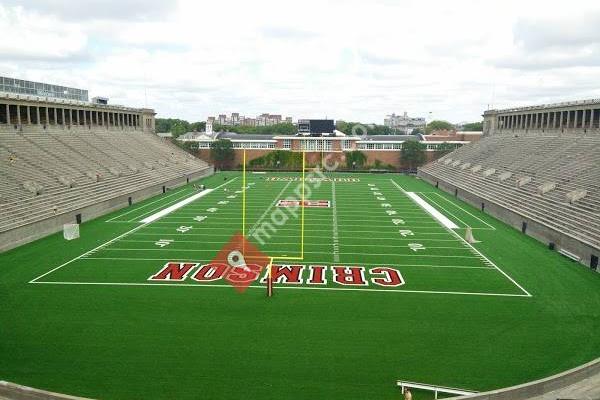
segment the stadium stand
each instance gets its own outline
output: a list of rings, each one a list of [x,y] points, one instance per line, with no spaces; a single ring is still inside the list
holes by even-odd
[[[596,268],[600,244],[600,137],[567,135],[551,136],[526,136],[494,135],[458,149],[419,169],[419,176],[433,184],[458,196],[476,206],[480,206],[502,220],[547,243],[565,255]]]
[[[160,192],[162,186],[173,187],[212,173],[212,167],[152,133],[131,132],[81,131],[80,132],[46,133],[0,134],[0,234],[2,238],[0,250],[5,250],[60,229],[61,223],[72,222],[74,212],[109,201],[105,207],[97,207],[85,215],[88,219],[127,205],[127,198],[135,194],[138,200]],[[52,226],[32,227],[19,233],[19,229],[49,219],[57,219]],[[124,204],[114,199],[126,197]],[[55,218],[62,215],[68,218]]]

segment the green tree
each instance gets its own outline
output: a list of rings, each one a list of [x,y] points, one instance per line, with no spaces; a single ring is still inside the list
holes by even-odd
[[[171,126],[171,130],[170,131],[172,135],[173,138],[176,138],[185,133],[189,131],[189,125],[188,121],[178,120]]]
[[[454,130],[454,125],[447,121],[439,120],[434,120],[427,124],[426,128],[425,129],[426,134],[429,134],[434,131],[439,130]]]
[[[346,166],[349,169],[362,169],[366,162],[367,158],[365,154],[360,151],[356,150],[351,152],[345,152]]]
[[[225,131],[234,132],[240,134],[255,134],[278,135],[293,135],[297,133],[297,129],[294,124],[286,123],[277,124],[266,126],[247,126],[243,125],[233,126],[228,126],[216,124],[213,126],[214,131]]]
[[[400,161],[408,166],[411,170],[421,165],[425,160],[426,155],[425,153],[426,145],[423,144],[417,141],[411,141],[413,140],[403,142],[401,151],[400,153],[401,157]]]
[[[230,140],[222,139],[214,141],[211,145],[211,158],[217,168],[221,169],[225,169],[230,167],[233,162],[235,155],[234,150],[232,144]]]
[[[204,131],[205,127],[205,122],[202,121],[190,123],[186,120],[170,118],[156,118],[155,122],[156,128],[156,133],[171,133],[174,138],[191,131]]]
[[[286,170],[300,170],[302,166],[302,153],[298,152],[293,152],[285,150],[275,150],[253,160],[248,163],[249,168],[277,169]]]
[[[172,138],[171,141],[179,147],[189,153],[195,156],[198,149],[198,143],[196,142],[188,142],[190,141],[183,142],[179,140]]]
[[[425,134],[423,133],[425,133],[423,129],[419,128],[415,128],[411,131],[411,135]]]
[[[197,132],[201,132],[205,131],[206,122],[202,121],[198,122],[194,122],[190,124],[190,131]]]
[[[463,131],[473,131],[478,132],[483,131],[483,122],[475,122],[473,123],[469,123],[464,125],[463,127]]]
[[[384,125],[370,124],[356,122],[336,121],[336,129],[348,135],[364,135],[365,133],[368,135],[391,135],[395,133],[392,128]]]

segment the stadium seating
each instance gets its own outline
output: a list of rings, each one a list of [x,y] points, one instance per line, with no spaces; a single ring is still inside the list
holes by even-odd
[[[495,135],[463,147],[421,168],[421,172],[504,207],[526,217],[539,222],[557,231],[565,233],[596,248],[600,248],[600,157],[600,137],[580,136],[525,136]]]
[[[152,134],[129,132],[87,132],[83,133],[41,134],[0,134],[0,232],[5,231],[58,214],[70,211],[178,178],[210,169],[209,165],[183,151],[176,146]]]

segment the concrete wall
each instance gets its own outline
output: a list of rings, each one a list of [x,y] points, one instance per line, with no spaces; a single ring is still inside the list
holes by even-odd
[[[540,397],[548,393],[577,383],[587,378],[600,374],[600,357],[590,362],[570,370],[554,375],[550,377],[524,384],[502,389],[480,393],[473,395],[454,397],[451,399],[470,400],[526,400],[536,397]]]
[[[75,223],[77,214],[81,214],[82,222],[88,221],[111,212],[129,206],[128,198],[132,197],[133,204],[141,201],[161,193],[164,185],[167,189],[179,187],[187,183],[186,175],[182,177],[155,184],[147,188],[126,194],[117,196],[108,200],[96,204],[72,211],[16,228],[12,230],[0,233],[0,252],[22,245],[41,238],[62,230],[65,223]],[[211,166],[209,169],[188,175],[190,182],[212,174],[214,171]]]
[[[90,399],[41,390],[4,381],[0,381],[0,399],[17,400],[90,400]]]
[[[523,222],[527,223],[526,234],[534,238],[547,245],[554,243],[556,250],[564,249],[581,257],[580,262],[589,267],[591,260],[591,255],[600,256],[600,250],[573,237],[562,232],[554,230],[535,220],[524,216],[495,203],[487,199],[480,197],[437,178],[420,170],[417,175],[432,185],[436,185],[442,190],[453,195],[457,192],[457,198],[481,209],[483,203],[485,213],[493,216],[516,229],[521,230]]]

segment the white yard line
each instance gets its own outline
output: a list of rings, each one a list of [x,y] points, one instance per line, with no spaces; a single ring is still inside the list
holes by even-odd
[[[362,291],[367,292],[390,293],[428,294],[459,295],[510,297],[527,297],[526,295],[516,294],[490,293],[480,292],[465,292],[443,291],[412,290],[394,289],[380,289],[358,288],[317,287],[309,287],[305,286],[299,287],[281,286],[277,286],[277,290],[281,289],[300,290],[312,290],[335,291]],[[117,286],[153,286],[157,287],[164,286],[173,287],[178,286],[182,287],[225,288],[232,289],[231,285],[188,284],[182,283],[134,283],[112,282],[65,282],[39,281],[30,283],[42,284],[63,285],[94,285]],[[265,290],[265,285],[251,285],[247,288]]]
[[[210,231],[206,233],[185,233],[186,236],[207,236],[213,238],[219,237],[230,238],[232,233],[216,233]],[[393,238],[389,236],[382,237],[378,236],[369,236],[369,239],[374,240],[407,240],[414,241],[414,239]],[[435,235],[447,235],[446,231],[442,232],[434,233],[419,233],[420,236]],[[143,233],[135,233],[131,236],[151,236],[155,237],[157,233]],[[181,237],[180,233],[166,233],[162,232],[160,236],[166,236]],[[297,238],[297,235],[292,235],[278,234],[277,237],[280,238]],[[310,238],[321,239],[330,239],[332,236],[325,236],[311,235]],[[439,240],[437,239],[421,239],[424,240]],[[380,231],[377,233],[381,233]],[[350,234],[353,232],[349,232]]]
[[[372,247],[376,248],[381,247],[399,248],[404,247],[399,245],[371,244],[366,243],[364,244],[344,244],[344,247],[354,247],[367,248]],[[464,243],[460,240],[456,239],[421,239],[421,241],[450,242]],[[157,240],[129,240],[125,239],[120,241],[122,243],[155,243]],[[378,240],[387,239],[395,241],[407,241],[412,242],[415,240],[411,238],[392,238],[389,237],[385,238],[369,238]],[[331,236],[311,236],[311,238],[317,239],[317,242],[305,242],[305,243],[322,245],[323,241],[319,239],[331,238]],[[181,240],[178,238],[176,243],[193,243],[197,244],[198,240]],[[224,241],[207,241],[203,240],[202,244],[218,244],[222,245]],[[297,244],[297,240],[293,242],[277,242],[276,245],[290,245]],[[278,237],[297,237],[295,236],[287,235],[289,236],[278,235]],[[227,237],[231,235],[221,235]],[[161,236],[170,236],[168,234]]]
[[[185,235],[188,236],[199,236],[220,237],[224,237],[228,238],[231,237],[231,233],[221,233],[215,232],[215,228],[210,228],[212,229],[207,229],[207,233],[192,233],[186,232]],[[439,235],[443,235],[447,236],[447,231],[443,230],[445,231],[439,232],[420,232],[419,235],[422,236]],[[369,235],[369,239],[391,239],[389,236],[385,237],[373,236]],[[297,238],[297,235],[287,235],[278,233],[276,237],[293,237]],[[341,231],[341,237],[345,234],[350,234],[359,233],[361,232],[349,231]],[[181,237],[181,234],[177,233],[172,233],[160,232],[161,235],[177,235],[177,237]],[[156,236],[156,233],[135,233],[135,235]],[[370,231],[366,233],[383,233],[380,231]],[[321,236],[321,238],[330,238],[330,236]],[[194,228],[196,231],[200,228]],[[288,229],[294,231],[296,229]],[[316,236],[311,236],[312,237],[318,237]]]
[[[383,231],[381,229],[372,231],[345,229],[347,230],[340,231],[340,235],[348,234],[363,233],[371,234],[372,233],[380,233]],[[419,230],[421,232],[418,234],[427,233],[433,234],[437,232],[425,232],[421,231],[423,225],[418,226],[402,225],[403,228]],[[197,231],[201,231],[205,230],[213,232],[219,228],[213,226],[211,227],[195,227],[194,230]],[[432,225],[425,228],[426,229],[434,228],[442,231],[438,234],[447,234],[443,227]],[[297,231],[298,228],[291,227],[293,228],[278,228],[277,231]],[[165,230],[165,226],[149,226],[148,229],[158,229]],[[180,223],[172,224],[174,223],[161,223],[164,225],[168,225],[175,226],[180,225]],[[393,228],[391,225],[386,228]],[[389,231],[392,232],[393,230]]]
[[[166,258],[153,258],[121,257],[86,257],[81,259],[81,261],[92,260],[131,261],[160,261],[183,262],[190,262],[190,259]],[[480,269],[495,270],[491,266],[487,267],[481,266],[455,265],[447,265],[415,264],[404,264],[395,266],[399,268],[410,267],[442,268],[459,269]],[[332,261],[312,261],[307,265],[330,265]],[[370,266],[390,266],[390,263],[362,263],[365,267]],[[341,266],[346,262],[340,262]],[[281,264],[286,265],[286,262]]]
[[[194,252],[201,253],[205,252],[212,253],[216,253],[222,249],[191,249],[147,248],[112,248],[105,248],[104,251],[129,251],[146,252],[150,251],[175,252]],[[370,255],[392,257],[422,257],[445,258],[479,259],[481,257],[474,255],[446,255],[420,254],[414,253],[416,254],[384,253],[367,253]],[[368,255],[363,252],[341,252],[338,254],[342,256],[344,255],[361,256]],[[468,254],[472,254],[469,250],[462,247],[434,247],[440,249],[466,250]],[[324,251],[319,251],[313,252],[309,251],[305,251],[304,254],[322,254]],[[429,247],[430,250],[433,247]]]
[[[510,281],[515,285],[522,291],[524,292],[527,297],[532,297],[532,295],[511,277],[490,260],[478,250],[464,239],[459,234],[454,231],[449,229],[449,233],[450,232],[458,238],[460,239],[469,247],[476,253],[479,254],[482,259],[486,261],[486,264],[493,266],[496,269]]]

